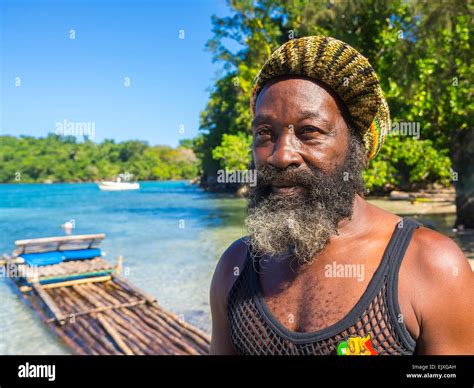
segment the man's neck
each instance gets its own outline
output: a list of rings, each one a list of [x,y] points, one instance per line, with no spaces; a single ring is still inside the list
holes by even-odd
[[[337,230],[338,230],[338,235],[333,237],[335,239],[344,239],[349,237],[353,237],[359,234],[363,233],[368,223],[370,216],[370,207],[366,200],[357,194],[355,198],[353,206],[353,210],[351,218],[347,218],[339,222]]]

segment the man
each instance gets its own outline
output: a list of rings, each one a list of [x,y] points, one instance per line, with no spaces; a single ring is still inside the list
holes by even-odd
[[[462,251],[448,238],[409,219],[404,219],[369,204],[363,197],[364,188],[361,174],[368,160],[376,156],[390,125],[389,112],[377,78],[367,59],[350,46],[332,38],[314,36],[289,41],[274,52],[256,78],[251,99],[253,114],[253,162],[258,174],[257,185],[251,189],[247,221],[249,236],[234,242],[223,254],[216,268],[211,287],[212,333],[211,354],[351,354],[350,344],[364,342],[364,354],[472,354],[474,341],[474,283],[472,271]]]

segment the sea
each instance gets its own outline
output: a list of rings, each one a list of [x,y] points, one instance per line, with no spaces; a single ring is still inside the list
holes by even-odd
[[[209,301],[209,288],[213,272],[220,256],[231,243],[244,235],[245,200],[224,194],[211,194],[185,181],[167,181],[163,182],[142,182],[139,190],[110,192],[100,190],[96,183],[33,184],[0,184],[0,254],[12,252],[16,240],[66,235],[61,225],[69,221],[74,225],[73,234],[105,233],[106,237],[101,246],[107,260],[115,264],[118,257],[123,256],[123,274],[131,283],[157,298],[161,306],[179,315],[180,319],[190,323],[209,333],[211,329]],[[52,334],[36,315],[19,297],[9,278],[0,278],[0,354],[69,354],[70,350]]]

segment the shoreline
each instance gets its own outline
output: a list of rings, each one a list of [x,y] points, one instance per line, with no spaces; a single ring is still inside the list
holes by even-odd
[[[409,200],[392,200],[387,196],[385,197],[367,197],[366,200],[370,203],[387,211],[393,213],[400,215],[410,215],[417,214],[421,215],[438,214],[449,214],[456,215],[456,207],[454,199],[449,201],[437,202],[412,202]]]
[[[98,184],[103,181],[65,181],[63,182],[52,182],[48,183],[42,182],[0,182],[0,186],[3,185],[48,185],[71,184]],[[192,184],[193,179],[170,179],[168,180],[141,180],[135,181],[140,183],[155,182],[187,182],[190,184]]]

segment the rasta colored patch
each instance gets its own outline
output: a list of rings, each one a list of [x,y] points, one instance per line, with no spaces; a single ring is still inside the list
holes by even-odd
[[[362,337],[358,336],[351,337],[344,341],[340,342],[337,348],[337,354],[349,356],[350,355],[377,355],[378,353],[373,347],[371,340],[370,333],[366,337]]]

